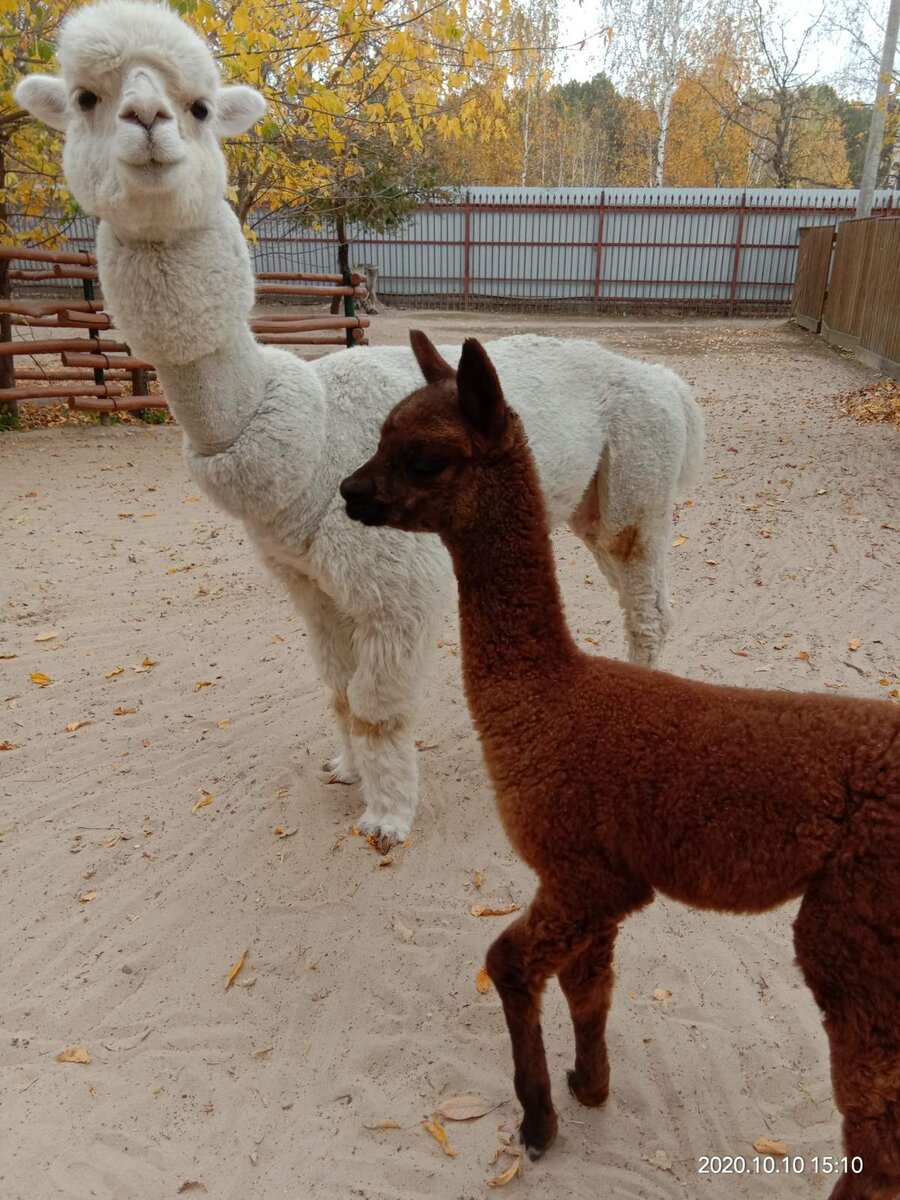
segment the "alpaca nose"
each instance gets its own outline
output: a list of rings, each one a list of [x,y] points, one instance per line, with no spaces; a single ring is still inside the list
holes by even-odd
[[[118,114],[120,119],[142,126],[149,132],[160,122],[172,119],[171,110],[150,78],[142,73],[133,77],[132,85],[127,90]]]
[[[364,500],[373,498],[375,491],[375,485],[372,479],[359,471],[344,479],[340,485],[340,494],[345,501],[354,500]]]

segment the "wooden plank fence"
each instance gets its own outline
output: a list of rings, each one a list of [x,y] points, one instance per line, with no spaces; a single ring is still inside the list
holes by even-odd
[[[805,327],[819,330],[826,341],[853,351],[866,364],[900,380],[900,217],[876,217],[842,222],[826,258],[825,239],[822,229],[804,231],[792,303],[792,316]]]

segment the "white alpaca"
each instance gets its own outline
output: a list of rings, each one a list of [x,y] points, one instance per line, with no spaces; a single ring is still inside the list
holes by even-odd
[[[53,127],[67,132],[63,163],[70,188],[85,210],[100,218],[97,248],[103,291],[116,324],[137,356],[153,362],[185,435],[184,454],[195,479],[221,507],[243,520],[267,564],[283,579],[305,618],[318,667],[331,695],[341,741],[340,755],[325,768],[337,782],[361,782],[366,807],[359,826],[389,841],[408,837],[417,798],[418,775],[412,725],[451,570],[439,539],[358,525],[347,518],[337,489],[340,481],[374,453],[382,421],[397,401],[421,385],[422,371],[443,370],[434,348],[423,339],[414,354],[406,348],[360,348],[308,364],[288,351],[258,346],[246,325],[253,298],[252,271],[239,224],[225,200],[225,164],[217,139],[252,127],[265,110],[262,98],[249,87],[223,87],[207,44],[165,7],[122,0],[105,0],[77,11],[62,26],[58,49],[61,77],[30,76],[16,89],[18,103]],[[703,443],[702,415],[687,385],[670,371],[614,355],[592,343],[523,336],[498,340],[488,347],[508,401],[523,417],[554,525],[567,519],[591,549],[623,605],[631,660],[655,663],[670,623],[664,561],[676,488],[689,485],[699,468]]]

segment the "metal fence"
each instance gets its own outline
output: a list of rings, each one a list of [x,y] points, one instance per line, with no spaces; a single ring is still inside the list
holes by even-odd
[[[379,235],[359,225],[348,228],[352,265],[375,264],[379,270],[379,296],[396,305],[462,308],[562,309],[588,312],[679,309],[726,314],[788,311],[801,227],[838,224],[855,213],[856,191],[752,189],[560,189],[484,187],[463,192],[452,202],[422,206],[398,228]],[[256,221],[253,254],[257,271],[334,271],[337,245],[332,230],[304,228],[282,214],[270,214]],[[91,248],[93,230],[89,222],[77,222],[69,236],[78,248]],[[886,190],[875,195],[875,213],[890,212],[900,199]]]

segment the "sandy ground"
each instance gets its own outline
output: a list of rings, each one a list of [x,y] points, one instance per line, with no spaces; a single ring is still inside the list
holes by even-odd
[[[326,704],[309,660],[303,628],[278,585],[259,570],[243,531],[202,498],[183,467],[176,428],[77,428],[0,437],[2,576],[0,648],[0,752],[0,1195],[5,1200],[144,1200],[204,1193],[219,1200],[477,1198],[510,1158],[488,1163],[517,1118],[506,1032],[497,996],[474,986],[485,948],[505,920],[470,916],[472,903],[527,903],[534,883],[502,836],[461,692],[455,614],[448,613],[421,715],[423,798],[413,842],[387,865],[347,828],[361,808],[356,789],[324,785],[318,769],[332,748]],[[695,383],[707,407],[710,457],[704,481],[680,509],[670,564],[678,622],[664,665],[688,676],[752,686],[838,690],[887,702],[900,682],[900,644],[896,600],[900,518],[897,432],[841,418],[832,395],[870,379],[863,369],[780,322],[645,324],[394,312],[373,322],[372,342],[399,341],[413,324],[443,339],[528,328],[600,337],[614,348],[670,364]],[[581,1110],[564,1089],[572,1036],[555,982],[548,991],[544,1024],[561,1125],[559,1145],[506,1193],[542,1198],[825,1197],[831,1183],[810,1160],[840,1151],[823,1031],[792,959],[789,907],[765,918],[720,918],[661,901],[624,925],[609,1036],[614,1088],[604,1111]],[[567,531],[556,542],[570,621],[586,648],[622,654],[621,618],[587,551]],[[757,1137],[779,1138],[808,1164],[796,1179],[697,1175],[699,1155],[752,1155]],[[494,1109],[478,1121],[448,1125],[452,1159],[421,1126],[444,1096],[474,1092]],[[77,1045],[90,1051],[90,1065],[57,1063],[57,1053]],[[246,948],[246,962],[228,991],[225,979]]]

